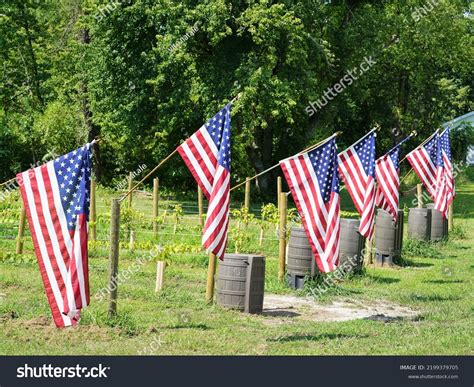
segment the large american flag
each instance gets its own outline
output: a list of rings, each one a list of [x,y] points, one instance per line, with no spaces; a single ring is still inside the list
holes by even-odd
[[[227,243],[227,238],[229,221],[230,193],[231,147],[231,104],[228,104],[179,147],[178,151],[190,171],[208,199],[209,203],[202,241],[204,248],[216,255],[219,259],[223,260]]]
[[[378,185],[377,187],[376,202],[377,206],[390,213],[394,220],[396,221],[398,216],[399,200],[400,173],[399,164],[399,157],[401,145],[410,139],[413,136],[409,136],[402,141],[383,156],[376,161],[376,177]]]
[[[90,199],[90,184],[92,163],[90,143],[80,148],[45,164],[17,175],[17,179],[26,211],[35,250],[47,296],[56,327],[76,325],[80,317],[80,310],[88,305],[90,300],[88,266],[88,223]]]
[[[418,147],[407,155],[407,159],[422,182],[428,193],[434,202],[436,199],[436,194],[438,174],[438,145],[439,141],[438,136],[438,131],[436,131],[426,142],[425,144]]]
[[[450,139],[449,141],[450,130],[446,129],[443,133],[438,136],[437,165],[437,186],[435,196],[435,208],[442,213],[445,218],[448,218],[448,212],[449,206],[453,200],[455,195],[454,188],[454,183],[453,168],[451,160]]]
[[[374,229],[375,201],[376,196],[375,173],[375,143],[376,133],[374,130],[339,155],[339,173],[356,207],[361,219],[359,230],[360,234],[366,238],[371,239],[373,235]]]
[[[447,207],[451,204],[455,197],[455,189],[454,170],[452,162],[451,150],[450,141],[450,130],[448,127],[440,136],[440,145],[442,153],[444,166],[446,175],[447,189]]]
[[[314,257],[320,271],[325,273],[333,271],[338,265],[339,256],[340,222],[339,218],[340,208],[339,183],[337,173],[338,166],[336,140],[333,136],[324,144],[306,153],[297,155],[279,162],[282,168],[301,218],[304,229],[310,243]]]

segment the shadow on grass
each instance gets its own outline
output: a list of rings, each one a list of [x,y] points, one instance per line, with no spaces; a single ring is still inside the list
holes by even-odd
[[[292,318],[300,316],[302,314],[284,309],[265,309],[261,314],[261,315],[271,317],[281,317]]]
[[[369,275],[366,277],[375,283],[384,284],[390,284],[400,282],[400,279],[391,277],[380,277]]]
[[[305,334],[297,335],[293,335],[282,337],[271,339],[267,339],[268,342],[289,342],[312,341],[332,340],[341,339],[360,339],[369,337],[369,335],[360,335],[338,334],[326,333],[328,334],[310,335],[303,335]]]
[[[423,283],[440,284],[449,284],[464,283],[464,281],[462,280],[454,279],[452,280],[427,280],[423,281]]]
[[[208,330],[213,329],[208,326],[209,325],[201,324],[196,324],[190,323],[192,324],[179,324],[166,327],[166,329],[178,329],[176,330],[183,329],[193,329]]]
[[[381,322],[385,323],[400,322],[410,320],[414,320],[412,319],[408,319],[404,317],[398,316],[388,316],[384,314],[377,314],[365,318],[362,320],[367,320]]]
[[[430,263],[420,262],[416,262],[412,260],[404,258],[403,261],[402,266],[405,267],[430,267],[434,266],[434,265]]]
[[[413,294],[408,297],[408,298],[413,301],[422,302],[436,302],[453,301],[457,301],[461,299],[460,297],[456,296],[452,296],[432,295],[419,295]]]

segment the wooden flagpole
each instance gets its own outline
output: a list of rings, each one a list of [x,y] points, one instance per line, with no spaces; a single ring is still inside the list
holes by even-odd
[[[412,151],[409,153],[411,153],[418,149],[422,146],[424,145],[431,140],[434,136],[436,134],[439,132],[439,129],[438,129],[428,138],[421,144]],[[408,155],[401,160],[400,161],[399,163],[401,163],[405,160],[407,159]]]
[[[141,180],[134,186],[121,198],[118,200],[121,202],[127,198],[132,193],[145,181],[152,175],[162,166],[173,156],[177,153],[179,147],[178,147],[164,159],[151,171]],[[231,104],[237,100],[241,97],[242,93],[240,93],[232,99],[228,104]]]
[[[257,178],[263,175],[280,166],[280,163],[279,163],[253,176],[246,179],[242,182],[231,188],[230,191],[232,191],[244,185],[249,181],[255,180]],[[296,154],[297,155],[305,153],[310,151],[324,143],[339,135],[343,133],[342,131],[337,132],[331,136],[303,150]]]
[[[178,148],[177,148],[164,159],[151,171],[141,180],[130,189],[128,191],[124,196],[119,199],[120,204],[123,200],[124,200],[133,192],[145,181],[152,175],[170,159],[178,152]]]

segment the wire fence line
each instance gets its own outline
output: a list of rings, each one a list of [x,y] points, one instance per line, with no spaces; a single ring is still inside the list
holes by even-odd
[[[201,252],[202,224],[204,217],[199,217],[199,205],[187,202],[179,201],[173,198],[160,198],[158,218],[152,215],[153,210],[151,197],[134,197],[135,200],[130,210],[123,205],[122,210],[124,221],[121,226],[120,239],[120,251],[132,250],[136,253],[150,250],[139,247],[146,244],[151,246],[157,244],[165,246],[186,245],[198,250],[194,254]],[[248,243],[258,245],[261,250],[275,249],[275,245],[278,241],[275,224],[269,221],[262,222],[261,212],[254,207],[246,220],[236,218],[232,213],[235,209],[241,211],[243,207],[231,206],[231,230],[239,229],[242,238]],[[18,235],[21,207],[21,199],[18,195],[14,195],[7,202],[0,203],[0,240],[6,241],[2,247],[0,243],[0,259],[3,253],[15,253],[15,242],[19,239]],[[96,248],[98,244],[104,248],[109,248],[110,212],[111,194],[106,192],[97,196],[96,211],[96,222],[93,223],[96,228],[96,237],[91,244],[92,248]],[[29,227],[25,227],[22,239],[25,252],[33,254],[34,248]],[[203,206],[201,213],[205,214],[208,206]],[[233,244],[232,237],[229,237],[229,245]],[[155,223],[156,230],[152,229]],[[262,226],[264,230],[262,235]]]

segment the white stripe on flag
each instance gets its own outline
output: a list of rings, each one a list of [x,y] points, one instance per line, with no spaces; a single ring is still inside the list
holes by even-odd
[[[23,182],[25,191],[26,192],[28,205],[33,223],[34,230],[43,261],[47,274],[49,283],[53,292],[54,297],[59,310],[60,314],[65,326],[71,326],[72,324],[71,319],[63,314],[64,306],[62,295],[60,291],[51,265],[38,217],[35,205],[34,206],[35,201],[30,182],[29,171],[22,173]]]

